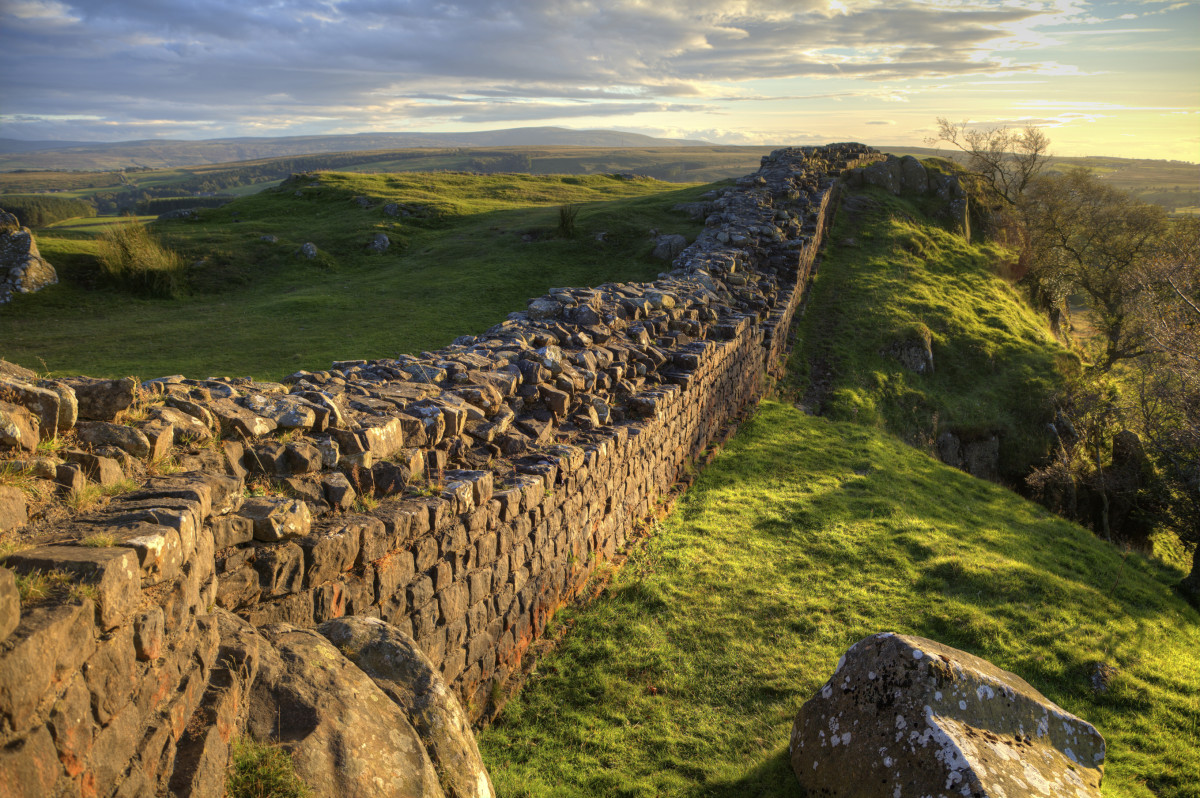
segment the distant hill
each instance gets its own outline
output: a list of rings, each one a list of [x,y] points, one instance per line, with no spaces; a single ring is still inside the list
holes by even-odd
[[[556,127],[529,127],[465,133],[365,133],[349,135],[302,136],[267,138],[248,137],[190,141],[160,139],[119,142],[43,142],[0,139],[0,171],[23,169],[48,170],[102,170],[140,168],[169,168],[322,153],[409,148],[526,146],[647,147],[712,146],[706,141],[661,138],[609,130],[574,130]]]

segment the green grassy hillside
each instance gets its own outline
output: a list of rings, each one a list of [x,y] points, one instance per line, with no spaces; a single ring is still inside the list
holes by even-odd
[[[789,405],[769,401],[691,488],[672,515],[616,575],[608,591],[584,609],[564,610],[555,618],[561,642],[479,742],[500,796],[796,796],[786,750],[795,711],[829,678],[845,648],[870,633],[889,630],[929,637],[979,655],[1023,677],[1055,702],[1098,726],[1108,743],[1105,796],[1200,796],[1200,615],[1170,591],[1181,574],[1135,554],[1128,555],[1002,488],[953,470],[872,428],[807,416]],[[1093,693],[1090,678],[1098,661],[1118,669],[1107,693]]]
[[[190,294],[175,300],[147,298],[101,281],[95,259],[98,220],[44,230],[36,237],[42,253],[60,272],[61,284],[13,301],[0,314],[0,357],[57,373],[84,373],[96,376],[225,375],[277,378],[301,368],[324,369],[334,360],[380,357],[444,346],[461,334],[482,332],[551,287],[651,279],[668,265],[652,258],[652,230],[695,236],[702,224],[671,208],[712,188],[606,176],[419,174],[368,175],[324,173],[202,213],[199,220],[155,223],[164,241],[187,256]],[[558,235],[558,207],[567,202],[580,207],[573,238]],[[366,247],[381,232],[393,242],[384,254],[372,254]],[[297,253],[307,241],[319,248],[311,261]],[[388,203],[398,204],[398,216],[384,212]]]
[[[513,796],[795,796],[797,789],[786,755],[794,713],[829,678],[846,647],[873,632],[893,631],[929,637],[978,655],[1020,675],[1061,706],[1095,724],[1109,743],[1104,795],[1200,797],[1200,614],[1172,592],[1184,572],[1158,561],[1120,550],[1009,491],[946,466],[917,449],[944,425],[962,430],[977,425],[1005,433],[1010,463],[1037,451],[1037,437],[1060,360],[1068,356],[993,270],[1006,256],[996,246],[969,246],[923,216],[919,206],[872,192],[834,227],[802,324],[790,402],[767,401],[591,605],[559,612],[556,650],[539,661],[530,682],[479,740],[499,794]],[[881,351],[897,333],[923,323],[933,337],[934,375],[907,373]],[[813,396],[835,419],[808,416],[792,403]],[[1115,669],[1107,691],[1095,692],[1091,681],[1099,664]]]
[[[793,362],[796,391],[813,410],[836,419],[856,421],[890,431],[912,445],[932,453],[941,433],[950,432],[965,440],[999,437],[1001,475],[1016,485],[1047,450],[1046,424],[1054,418],[1050,397],[1064,364],[1073,357],[1050,333],[1014,288],[998,277],[1014,256],[1002,247],[987,243],[973,245],[924,216],[920,204],[874,189],[850,194],[826,246],[799,331]],[[914,336],[914,330],[930,336],[934,373],[916,374],[887,353],[894,343]]]

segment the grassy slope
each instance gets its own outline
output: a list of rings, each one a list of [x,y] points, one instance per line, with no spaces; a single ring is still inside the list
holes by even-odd
[[[694,236],[700,224],[671,209],[678,202],[697,199],[708,187],[606,177],[479,176],[448,174],[362,175],[326,172],[297,198],[296,186],[252,196],[204,213],[202,221],[161,223],[155,227],[191,260],[205,258],[204,266],[192,270],[196,293],[181,300],[148,299],[95,283],[94,229],[50,229],[37,236],[43,255],[60,270],[61,284],[13,302],[0,313],[0,357],[60,373],[155,376],[179,372],[200,377],[216,374],[277,378],[300,368],[323,369],[334,359],[381,357],[445,345],[458,335],[481,332],[548,288],[653,278],[666,264],[651,258],[651,228]],[[578,231],[571,240],[555,236],[559,204],[579,203]],[[394,243],[384,255],[368,254],[366,246],[377,232],[387,233]],[[411,218],[387,217],[381,207],[395,201],[421,210]],[[306,240],[319,246],[320,255],[310,262],[295,254]],[[375,207],[363,210],[353,198],[370,196]],[[277,235],[277,244],[259,240],[263,235]],[[594,238],[600,230],[609,233],[604,243]]]
[[[815,391],[822,414],[841,420],[854,420],[889,430],[911,444],[930,452],[940,433],[950,430],[964,439],[999,434],[1002,474],[1018,482],[1044,454],[1049,442],[1043,431],[1054,414],[1049,397],[1064,361],[1072,357],[1047,331],[1040,319],[996,273],[1010,255],[992,244],[969,245],[958,236],[927,222],[916,204],[873,189],[853,199],[865,206],[856,225],[843,212],[823,254],[824,264],[815,279],[809,303],[812,309],[801,322],[793,364],[797,389],[813,400]],[[934,374],[917,375],[883,352],[889,344],[920,324],[931,332]]]
[[[787,404],[767,402],[620,572],[604,595],[586,608],[563,610],[555,621],[562,642],[480,742],[499,794],[513,796],[788,796],[797,793],[785,752],[793,715],[829,676],[847,646],[873,632],[890,630],[927,636],[980,655],[1024,677],[1054,701],[1097,725],[1110,743],[1104,791],[1106,796],[1200,796],[1200,615],[1171,593],[1180,572],[1135,554],[1127,555],[1010,492],[942,465],[872,425],[809,417]],[[968,259],[935,228],[903,222],[902,238],[918,228],[951,255],[960,273],[939,276],[948,285],[987,283],[1002,296],[1002,283],[985,278],[985,252]],[[1019,329],[995,321],[996,346],[1053,347],[1019,318],[1000,314]],[[1097,660],[1119,668],[1109,692],[1094,695],[1089,680]],[[834,270],[864,261],[856,247],[824,262],[820,278],[829,285]],[[896,296],[875,301],[900,314],[906,285],[921,295],[923,280],[892,281]],[[973,304],[965,296],[940,308],[953,316]],[[856,319],[858,336],[869,335],[876,320]],[[841,289],[872,288],[860,275]]]

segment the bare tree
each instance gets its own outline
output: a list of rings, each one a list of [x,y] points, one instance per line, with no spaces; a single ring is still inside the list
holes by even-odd
[[[1138,357],[1148,352],[1142,314],[1135,312],[1140,296],[1147,291],[1147,269],[1158,251],[1168,222],[1163,208],[1146,203],[1104,184],[1087,169],[1072,169],[1066,173],[1041,177],[1031,183],[1020,204],[1030,255],[1030,280],[1061,301],[1067,292],[1077,292],[1085,299],[1104,336],[1104,350],[1097,363],[1105,371],[1119,361]]]
[[[1200,218],[1173,220],[1155,252],[1139,275],[1142,287],[1134,309],[1145,335],[1147,354],[1137,360],[1139,412],[1146,445],[1168,487],[1167,508],[1171,523],[1183,541],[1193,548],[1193,568],[1181,586],[1192,601],[1200,605],[1200,409]]]
[[[981,180],[991,196],[1008,206],[1016,206],[1026,189],[1042,170],[1048,157],[1049,138],[1036,126],[1027,126],[1018,131],[1005,127],[983,128],[969,128],[967,122],[953,124],[945,118],[937,118],[938,134],[926,141],[933,146],[943,141],[957,148],[967,155],[967,168]]]

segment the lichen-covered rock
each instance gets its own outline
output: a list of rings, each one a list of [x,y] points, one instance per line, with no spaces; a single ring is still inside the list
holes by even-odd
[[[354,617],[328,621],[317,629],[374,681],[394,701],[401,707],[420,736],[441,779],[441,784],[447,798],[492,798],[494,792],[489,775],[483,763],[468,719],[457,699],[447,688],[438,670],[408,635],[376,618]]]
[[[1022,679],[979,658],[924,638],[883,633],[865,638],[847,650],[830,680],[801,708],[794,723],[789,750],[793,770],[808,795],[846,797],[945,796],[1070,796],[1074,798],[1099,797],[1106,743],[1093,726],[1056,706]]]
[[[277,741],[292,753],[298,775],[318,795],[345,798],[440,798],[444,795],[423,744],[402,711],[377,685],[317,632],[278,623],[259,630],[269,645],[262,648],[259,670],[251,692],[248,730],[255,739]]]

